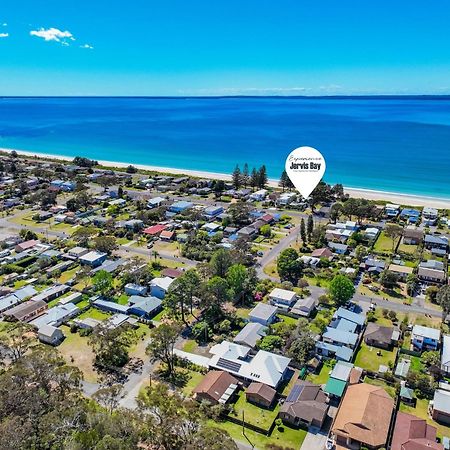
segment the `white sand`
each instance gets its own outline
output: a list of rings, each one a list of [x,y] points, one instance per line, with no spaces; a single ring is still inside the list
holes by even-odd
[[[381,200],[390,202],[396,204],[414,206],[427,206],[442,209],[450,209],[450,199],[396,193],[365,189],[349,188],[344,188],[345,192],[355,198],[364,198],[370,200]],[[107,167],[127,168],[130,164],[138,169],[171,174],[189,175],[201,178],[206,178],[217,179],[227,181],[231,181],[231,175],[196,170],[180,169],[173,168],[138,164],[98,160],[98,164]],[[14,150],[19,154],[30,157],[36,156],[40,158],[45,158],[64,161],[72,161],[73,157],[20,150],[16,149],[0,148],[0,151],[8,153]],[[278,187],[278,180],[269,179],[269,186],[274,187]]]

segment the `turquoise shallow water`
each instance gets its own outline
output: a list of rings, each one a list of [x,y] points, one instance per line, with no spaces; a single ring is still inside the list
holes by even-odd
[[[236,164],[266,165],[270,178],[278,178],[284,165],[284,160],[293,148],[303,145],[313,146],[322,152],[327,162],[326,181],[353,187],[446,198],[450,198],[450,99],[434,97],[384,98],[328,98],[0,98],[0,146],[67,156],[79,155],[97,159],[170,167],[230,173]]]

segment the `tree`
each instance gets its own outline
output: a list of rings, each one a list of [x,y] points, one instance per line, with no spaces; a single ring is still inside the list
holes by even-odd
[[[129,358],[128,352],[131,342],[128,326],[121,326],[114,328],[109,327],[106,322],[102,322],[95,327],[87,340],[95,355],[95,363],[101,367],[108,368],[108,369],[122,367],[128,362]]]
[[[32,240],[37,240],[38,238],[37,234],[34,232],[30,230],[26,229],[21,229],[19,233],[20,237],[22,237],[25,241]]]
[[[235,189],[239,189],[241,187],[242,179],[240,168],[237,164],[233,172],[232,173],[232,180],[233,186]]]
[[[94,247],[97,251],[110,254],[114,250],[118,248],[118,246],[116,242],[116,239],[112,236],[99,236],[94,239]]]
[[[283,193],[284,192],[288,185],[288,176],[286,170],[283,170],[278,184],[282,189]]]
[[[313,337],[308,328],[306,319],[305,321],[299,320],[297,326],[297,328],[294,334],[290,339],[287,344],[288,349],[286,353],[290,357],[300,365],[305,365],[310,358],[313,350],[315,346],[315,342]]]
[[[304,244],[308,243],[307,242],[306,228],[304,218],[301,219],[300,228],[300,236],[303,243]]]
[[[20,322],[14,323],[5,323],[0,336],[0,353],[2,358],[7,356],[10,357],[13,363],[18,361],[31,349],[36,345],[36,338],[33,332],[33,328],[31,325]]]
[[[271,226],[268,224],[266,224],[262,226],[259,231],[261,235],[265,237],[270,238],[272,234]]]
[[[107,294],[112,290],[113,284],[113,279],[112,275],[108,272],[104,270],[100,270],[96,272],[92,280],[95,291],[99,292],[103,296]]]
[[[397,274],[394,272],[388,270],[384,270],[381,274],[379,280],[381,285],[386,288],[388,289],[392,289],[397,285],[398,279]]]
[[[213,254],[209,263],[210,271],[213,276],[217,276],[223,278],[225,277],[228,270],[231,266],[233,262],[231,256],[230,251],[224,248],[220,248]]]
[[[195,269],[190,269],[184,273],[171,284],[169,291],[165,298],[164,302],[173,312],[176,317],[179,310],[180,312],[182,321],[185,322],[185,311],[187,307],[192,315],[195,296],[199,295],[200,289],[200,278]]]
[[[251,209],[251,205],[246,202],[240,201],[230,205],[227,211],[231,218],[233,224],[238,225],[247,225],[250,221],[250,217],[249,219]]]
[[[249,172],[249,168],[247,163],[245,163],[243,169],[241,178],[243,186],[244,186],[245,189],[248,185],[250,180]]]
[[[355,288],[353,282],[347,277],[343,275],[336,275],[330,283],[328,292],[332,300],[339,306],[344,304],[352,298],[355,292]]]
[[[97,235],[97,231],[94,226],[93,228],[92,226],[87,226],[89,227],[79,227],[76,229],[72,235],[72,238],[81,246],[88,246],[90,240],[96,233]]]
[[[266,167],[267,166],[263,165],[259,168],[258,173],[258,187],[261,188],[265,188],[268,182],[268,179]]]
[[[277,270],[281,280],[284,281],[289,281],[296,285],[298,281],[302,274],[303,268],[303,263],[299,258],[299,254],[294,248],[289,248],[282,251],[279,256],[277,260]]]
[[[446,319],[446,318],[450,312],[450,285],[446,285],[442,287],[441,287],[437,293],[436,296],[436,302],[442,307],[443,311],[442,317],[443,323]]]
[[[258,186],[259,180],[258,173],[255,168],[253,168],[251,173],[250,180],[250,186],[251,186],[253,190]]]
[[[259,349],[272,352],[276,349],[280,349],[283,345],[283,341],[281,337],[276,335],[269,335],[265,336],[259,341],[257,345]]]
[[[207,300],[209,309],[218,312],[223,304],[228,301],[232,298],[233,293],[228,284],[227,280],[218,276],[214,276],[207,282],[206,286]]]
[[[173,324],[163,323],[150,331],[150,336],[151,340],[146,349],[147,353],[154,362],[159,361],[166,366],[166,374],[168,378],[173,379],[175,374],[175,366],[176,356],[174,352],[175,344],[181,330],[180,324],[175,323]]]
[[[440,357],[440,353],[437,351],[424,351],[421,356],[421,360],[428,366],[440,366],[440,362],[441,358]]]
[[[409,274],[408,274],[406,282],[407,291],[408,295],[413,296],[416,291],[417,290],[419,285],[419,281],[417,275],[413,273]]]
[[[391,239],[392,241],[392,252],[394,253],[398,239],[402,234],[404,229],[400,226],[396,224],[387,224],[384,231],[385,235]]]
[[[161,382],[149,388],[139,396],[138,401],[139,409],[144,415],[143,431],[141,441],[141,445],[146,448],[162,450],[196,450],[200,449],[217,450],[237,450],[237,446],[227,434],[206,424],[206,418],[201,407],[197,406],[193,400],[183,398],[176,392],[169,391],[169,387]]]
[[[97,401],[101,405],[111,414],[116,410],[119,405],[119,401],[120,395],[123,390],[123,386],[117,383],[110,386],[103,386],[99,389],[93,394],[93,399]]]
[[[197,342],[201,342],[205,343],[209,341],[210,337],[213,333],[209,325],[206,321],[200,321],[195,323],[192,327],[192,335]]]
[[[313,233],[314,227],[314,223],[312,214],[310,214],[308,215],[307,224],[307,235],[310,240]]]
[[[357,260],[361,262],[368,253],[366,248],[365,246],[360,244],[355,248],[355,256]]]

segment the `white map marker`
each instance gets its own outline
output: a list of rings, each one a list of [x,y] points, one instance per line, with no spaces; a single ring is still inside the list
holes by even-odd
[[[289,155],[286,160],[285,169],[290,179],[296,188],[306,200],[321,180],[325,172],[326,167],[325,160],[321,153],[317,150],[311,147],[304,146],[294,149]]]

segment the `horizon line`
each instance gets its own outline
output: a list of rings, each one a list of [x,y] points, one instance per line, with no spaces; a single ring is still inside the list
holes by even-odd
[[[398,98],[407,99],[427,99],[429,98],[450,100],[450,94],[350,94],[346,95],[342,94],[336,95],[254,95],[236,94],[234,95],[0,95],[0,99],[18,99],[73,98],[118,98],[129,99],[133,98],[138,99],[215,99],[238,98],[247,98],[256,99],[260,98],[289,99],[344,99],[348,98],[357,99],[394,99]]]

